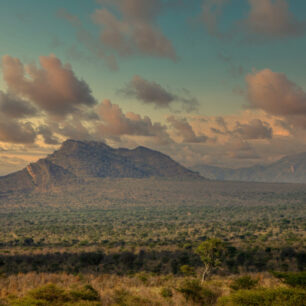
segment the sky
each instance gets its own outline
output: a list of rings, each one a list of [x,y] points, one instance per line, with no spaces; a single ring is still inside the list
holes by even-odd
[[[284,156],[306,151],[306,1],[302,0],[85,0],[46,1],[36,0],[0,0],[0,176],[17,170],[58,149],[65,139],[73,139],[103,141],[112,146],[134,148],[140,145],[161,151],[188,167],[203,164],[234,168],[270,163]]]

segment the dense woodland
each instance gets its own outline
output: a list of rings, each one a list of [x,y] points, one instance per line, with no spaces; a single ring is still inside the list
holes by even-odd
[[[305,297],[305,215],[306,193],[305,185],[281,184],[227,183],[223,182],[158,180],[159,179],[110,179],[88,180],[84,185],[68,185],[64,193],[60,189],[50,192],[13,195],[0,199],[0,297],[4,305],[97,305],[137,305],[216,305],[302,305]],[[215,239],[222,242],[222,251],[218,256],[218,265],[212,266],[206,279],[200,283],[205,263],[197,250],[201,244]],[[250,304],[237,302],[248,294],[262,302]],[[56,295],[60,300],[49,301],[44,299],[44,290]],[[288,300],[288,304],[271,304],[273,300]],[[271,302],[263,302],[262,298]],[[42,304],[36,300],[43,300]]]

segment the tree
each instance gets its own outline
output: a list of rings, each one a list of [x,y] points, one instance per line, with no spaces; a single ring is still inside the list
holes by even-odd
[[[214,268],[218,267],[221,263],[221,258],[225,249],[224,243],[220,239],[214,238],[213,239],[207,240],[201,243],[196,250],[196,252],[200,257],[203,263],[204,267],[203,273],[202,276],[202,283],[206,278],[206,276],[208,276]]]

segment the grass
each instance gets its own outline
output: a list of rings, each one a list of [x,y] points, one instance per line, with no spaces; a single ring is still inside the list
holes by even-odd
[[[201,284],[196,277],[176,277],[172,275],[160,276],[147,274],[145,283],[138,275],[124,276],[110,275],[104,274],[100,275],[88,274],[75,276],[63,273],[59,274],[31,273],[29,274],[20,274],[0,279],[0,300],[5,305],[41,305],[69,305],[103,305],[107,306],[120,305],[175,305],[179,306],[188,305],[264,305],[287,305],[302,306],[301,302],[305,297],[305,290],[300,288],[291,288],[269,273],[260,273],[249,276],[253,279],[259,280],[256,289],[245,290],[247,289],[232,291],[231,286],[233,281],[231,276],[227,277],[214,276],[212,279]],[[285,302],[282,304],[276,303]]]
[[[100,305],[100,298],[98,293],[92,286],[88,285],[84,286],[81,288],[70,290],[66,290],[61,288],[54,284],[51,283],[44,286],[38,288],[30,290],[25,296],[18,298],[12,298],[8,300],[8,304],[14,306],[36,305],[39,306],[55,306],[82,305],[93,306]]]
[[[270,306],[304,306],[306,299],[306,290],[287,288],[278,288],[276,289],[262,289],[244,290],[240,290],[228,296],[221,298],[218,302],[218,306]]]

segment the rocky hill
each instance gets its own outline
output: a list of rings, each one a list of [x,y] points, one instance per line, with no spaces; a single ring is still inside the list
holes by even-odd
[[[200,165],[193,167],[194,170],[200,172],[200,174],[210,179],[217,180],[245,181],[262,182],[291,183],[306,183],[306,152],[284,157],[276,162],[266,165],[257,165],[252,167],[235,169],[223,168],[206,165]]]
[[[35,163],[29,164],[25,169],[0,178],[0,195],[11,193],[16,191],[47,190],[51,188],[63,186],[72,183],[79,183],[88,178],[138,178],[157,177],[181,179],[203,179],[200,175],[182,166],[167,156],[157,151],[154,151],[144,147],[138,147],[132,150],[121,148],[115,149],[101,142],[68,140],[62,144],[59,150]]]

